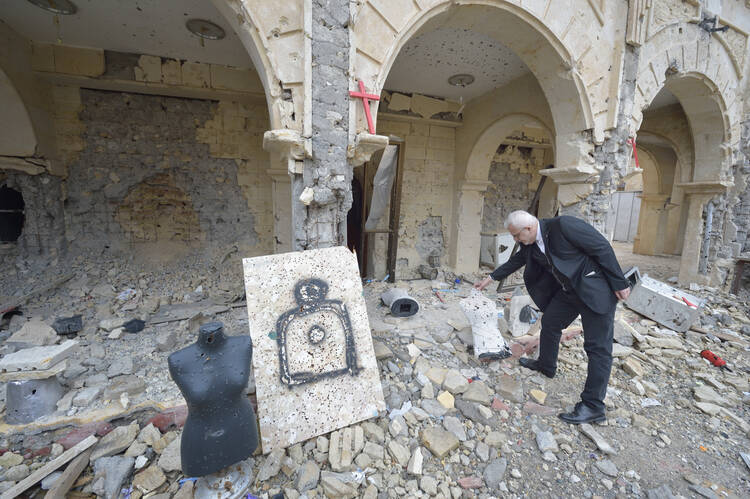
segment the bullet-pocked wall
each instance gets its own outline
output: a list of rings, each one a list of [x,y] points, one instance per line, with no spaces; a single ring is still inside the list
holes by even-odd
[[[442,126],[422,119],[409,122],[390,120],[381,116],[379,123],[379,133],[398,136],[404,140],[404,158],[396,273],[399,278],[416,277],[419,265],[430,265],[430,257],[435,257],[445,266],[447,229],[451,214],[455,165],[455,128],[449,124]],[[387,247],[387,238],[377,237],[375,258],[375,276],[384,276]]]
[[[81,151],[68,168],[65,207],[68,239],[76,245],[121,248],[140,243],[160,244],[173,243],[189,246],[238,244],[247,253],[255,249],[260,253],[269,251],[270,217],[265,212],[270,204],[263,196],[263,180],[259,172],[263,155],[259,138],[265,125],[256,115],[256,110],[236,103],[84,89],[80,89]]]
[[[0,59],[5,72],[13,76],[10,88],[23,88],[17,101],[30,112],[38,143],[19,159],[4,150],[0,151],[0,185],[19,192],[24,200],[22,233],[16,240],[2,246],[3,259],[39,255],[51,258],[78,247],[126,251],[148,244],[162,260],[177,259],[191,249],[225,251],[234,246],[244,256],[273,253],[273,213],[268,153],[262,149],[262,135],[269,127],[268,105],[257,75],[253,70],[140,55],[33,43],[5,27],[1,30],[11,45]]]
[[[485,192],[482,216],[482,233],[496,233],[505,232],[504,221],[509,213],[515,210],[527,210],[542,177],[538,172],[551,162],[552,156],[550,149],[516,144],[503,143],[498,148],[490,166],[489,178],[490,184]]]

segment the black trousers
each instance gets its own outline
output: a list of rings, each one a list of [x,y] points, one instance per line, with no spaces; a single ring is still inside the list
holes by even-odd
[[[574,292],[560,289],[553,298],[542,315],[542,327],[540,335],[540,344],[539,363],[546,370],[556,371],[561,334],[563,329],[568,327],[579,314],[582,320],[584,340],[584,349],[588,357],[587,378],[580,399],[594,410],[604,410],[604,404],[612,363],[613,330],[615,306],[608,313],[598,314],[587,307]]]

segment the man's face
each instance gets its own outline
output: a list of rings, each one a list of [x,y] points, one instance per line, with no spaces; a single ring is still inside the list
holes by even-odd
[[[520,243],[526,245],[534,244],[536,240],[536,225],[525,226],[520,228],[513,225],[510,225],[508,228],[509,232],[513,237],[515,241]]]

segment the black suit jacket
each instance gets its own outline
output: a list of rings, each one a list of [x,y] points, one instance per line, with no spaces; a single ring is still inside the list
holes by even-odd
[[[625,289],[630,285],[624,276],[610,243],[599,232],[586,222],[571,216],[561,216],[539,221],[546,252],[555,268],[567,278],[578,297],[594,312],[602,314],[612,310],[617,301],[614,291]],[[561,287],[554,276],[532,258],[533,245],[521,245],[521,249],[504,264],[496,269],[491,275],[494,280],[503,279],[525,265],[523,277],[527,290],[537,306],[543,311]]]

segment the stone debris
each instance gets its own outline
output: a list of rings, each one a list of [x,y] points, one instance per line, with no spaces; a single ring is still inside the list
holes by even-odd
[[[580,431],[585,435],[591,439],[596,445],[598,449],[607,454],[615,454],[617,453],[615,449],[596,431],[592,425],[588,424],[580,424]]]
[[[600,425],[569,426],[556,417],[576,402],[587,370],[581,335],[561,343],[557,375],[551,380],[519,367],[514,358],[486,363],[476,361],[471,331],[458,302],[471,291],[466,284],[441,294],[444,304],[431,293],[430,283],[398,283],[420,303],[420,313],[410,318],[393,318],[378,298],[390,285],[372,282],[364,287],[382,386],[388,409],[363,422],[255,457],[246,464],[254,479],[246,492],[266,499],[281,492],[286,497],[438,497],[442,498],[544,496],[551,490],[564,497],[704,497],[747,494],[746,484],[739,478],[750,468],[737,453],[750,448],[748,415],[748,353],[736,342],[692,331],[677,334],[619,307],[615,330],[614,363],[607,395],[607,422]],[[28,435],[11,433],[0,438],[0,481],[1,492],[91,433],[101,438],[74,493],[111,497],[132,487],[132,495],[185,499],[209,492],[205,483],[185,481],[180,466],[180,437],[186,414],[185,407],[159,411],[147,401],[182,401],[164,368],[167,353],[195,340],[185,320],[147,326],[136,335],[123,332],[118,340],[106,338],[133,317],[148,318],[137,308],[122,314],[122,307],[139,296],[120,304],[112,293],[98,318],[89,315],[58,376],[66,390],[56,412],[38,421],[47,424],[111,409],[110,425],[84,423],[74,429],[62,424],[59,429]],[[750,322],[736,305],[717,295],[705,303],[700,327],[720,333],[731,328],[744,338],[750,334]],[[695,482],[674,480],[650,463],[654,461],[691,469]],[[705,347],[726,358],[735,373],[719,370],[699,357]],[[247,318],[226,307],[220,318],[237,327],[232,331],[242,335]],[[28,349],[0,343],[3,359]],[[254,394],[255,384],[248,384],[247,393]],[[118,292],[135,286],[115,286]],[[162,307],[169,306],[170,298],[163,298]]]

